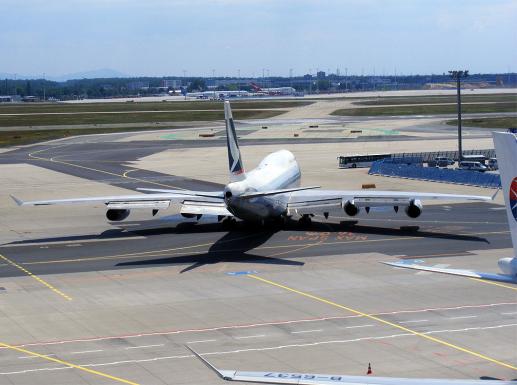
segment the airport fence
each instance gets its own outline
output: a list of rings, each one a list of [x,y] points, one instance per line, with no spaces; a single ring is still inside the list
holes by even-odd
[[[465,170],[429,167],[424,167],[417,165],[400,164],[388,162],[381,160],[373,163],[368,174],[411,179],[422,180],[445,183],[468,185],[489,188],[501,188],[501,183],[500,176],[496,174]]]
[[[426,152],[404,153],[399,153],[391,154],[391,158],[421,158],[423,162],[431,162],[440,157],[448,158],[453,160],[458,161],[459,157],[459,151],[437,151],[435,152]],[[495,158],[496,154],[494,149],[482,149],[478,150],[466,150],[462,151],[463,156],[468,155],[484,155],[486,159]]]

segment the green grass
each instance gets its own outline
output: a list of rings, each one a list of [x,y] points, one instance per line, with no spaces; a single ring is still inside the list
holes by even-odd
[[[39,130],[15,131],[0,131],[0,147],[4,147],[31,144],[39,142],[79,135],[124,132],[150,130],[155,130],[158,128],[152,127],[141,127],[135,128],[108,128],[74,129]]]
[[[445,103],[456,103],[456,98],[455,94],[450,96],[426,96],[404,97],[382,97],[374,99],[364,100],[360,100],[353,103],[359,105],[389,105],[412,104],[422,104]],[[517,104],[517,94],[492,94],[488,95],[462,95],[462,102],[468,103],[469,102],[512,102]]]
[[[33,127],[51,125],[67,125],[100,124],[147,123],[162,122],[182,122],[224,120],[224,112],[220,109],[212,111],[192,111],[141,113],[133,112],[129,112],[121,114],[117,113],[112,114],[108,113],[99,114],[91,113],[75,115],[38,115],[0,116],[0,127],[24,126],[29,127]],[[258,119],[269,118],[282,113],[282,110],[237,110],[233,110],[233,114],[236,119]]]
[[[37,103],[15,104],[8,104],[0,105],[0,114],[15,113],[53,113],[66,112],[70,113],[75,112],[127,112],[140,111],[199,110],[206,110],[223,111],[223,102],[219,101],[176,101],[174,102],[145,102],[121,103],[117,102],[109,103],[80,103],[76,104],[56,103]],[[264,101],[232,101],[232,110],[247,109],[259,109],[290,108],[308,105],[313,103],[313,101],[297,101],[266,100]]]
[[[452,114],[456,113],[456,105],[412,105],[410,106],[378,107],[372,107],[349,109],[340,109],[333,112],[332,115],[347,116],[389,116],[396,115],[427,115],[448,114]],[[462,111],[465,113],[481,113],[504,112],[517,112],[517,104],[513,102],[506,103],[500,102],[499,103],[487,104],[470,104],[462,105]]]
[[[462,119],[462,125],[471,127],[492,128],[500,128],[504,129],[511,128],[517,128],[517,117],[498,117],[494,118],[490,118],[468,119]],[[450,120],[446,122],[449,125],[457,126],[457,120]]]

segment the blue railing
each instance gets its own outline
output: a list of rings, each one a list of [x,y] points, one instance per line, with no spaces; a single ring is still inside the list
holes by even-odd
[[[475,171],[428,167],[423,167],[416,165],[399,164],[395,163],[385,162],[381,160],[373,163],[369,171],[369,174],[430,181],[446,183],[469,185],[490,188],[501,188],[501,183],[500,176],[497,174],[479,172]]]

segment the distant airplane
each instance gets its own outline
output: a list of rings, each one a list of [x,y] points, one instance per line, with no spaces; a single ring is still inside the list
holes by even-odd
[[[313,215],[321,213],[327,218],[330,210],[343,210],[348,216],[356,216],[362,208],[368,213],[372,207],[393,207],[396,213],[401,207],[410,218],[418,218],[423,210],[421,199],[446,200],[490,201],[494,197],[432,193],[377,191],[317,190],[319,186],[300,187],[301,173],[300,168],[293,154],[285,149],[267,155],[255,169],[245,173],[237,138],[230,104],[227,100],[224,104],[230,181],[223,190],[213,192],[140,188],[152,194],[99,197],[91,197],[24,202],[18,198],[12,197],[19,206],[32,206],[74,204],[89,204],[104,203],[107,208],[106,218],[111,221],[121,221],[128,217],[131,209],[149,209],[154,215],[160,210],[168,208],[172,204],[181,204],[180,213],[185,217],[198,219],[203,215],[217,215],[219,220],[225,218],[230,221],[236,218],[252,222],[265,223],[269,221],[282,221],[294,215],[299,216],[302,222],[309,223]]]
[[[296,93],[296,90],[292,87],[284,87],[266,88],[262,88],[255,83],[250,83],[250,84],[254,91],[260,94],[260,93],[270,95],[292,95]]]
[[[207,91],[191,92],[187,92],[186,88],[182,87],[180,90],[181,95],[189,97],[194,97],[198,99],[203,99],[220,100],[229,98],[248,97],[253,95],[247,91],[243,90],[236,90],[232,91],[220,90],[221,91],[215,90]],[[177,95],[176,91],[169,91],[169,95]]]
[[[487,273],[461,269],[451,269],[428,266],[416,264],[409,261],[391,262],[382,262],[391,266],[440,273],[504,282],[517,283],[517,136],[511,132],[507,133],[495,132],[493,134],[495,147],[497,156],[503,189],[506,209],[510,230],[513,246],[514,254],[514,258],[503,258],[497,261],[502,274]]]
[[[190,351],[207,366],[217,374],[222,380],[252,383],[279,384],[316,385],[332,385],[346,384],[353,385],[511,385],[516,383],[511,381],[487,380],[466,380],[407,378],[397,378],[368,376],[356,376],[332,374],[314,374],[310,373],[270,372],[223,370],[217,368],[206,359],[196,352],[191,347],[187,346]]]

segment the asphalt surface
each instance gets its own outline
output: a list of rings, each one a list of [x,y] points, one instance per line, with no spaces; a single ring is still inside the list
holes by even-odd
[[[213,217],[204,219],[197,223],[177,215],[168,215],[144,221],[124,221],[103,233],[94,233],[68,237],[53,237],[16,242],[0,247],[1,253],[37,275],[176,265],[186,272],[204,265],[222,262],[300,266],[319,256],[346,254],[343,258],[351,258],[358,253],[381,252],[388,256],[408,258],[438,258],[442,256],[459,256],[467,263],[470,251],[512,247],[504,211],[494,205],[460,204],[443,207],[437,206],[428,206],[419,220],[411,220],[401,213],[384,212],[358,216],[353,222],[347,217],[326,219],[317,216],[311,225],[300,225],[294,220],[282,228],[256,227],[239,222],[230,230]],[[4,263],[0,269],[0,277],[19,276],[26,273]],[[280,251],[285,252],[284,257],[273,256]]]
[[[410,221],[403,212],[373,212],[353,220],[336,215],[327,219],[316,217],[310,227],[289,222],[284,228],[259,228],[239,223],[229,229],[212,218],[202,218],[199,223],[165,212],[146,220],[132,216],[100,234],[93,226],[86,232],[64,237],[54,231],[50,222],[47,236],[0,245],[0,384],[221,384],[220,380],[185,349],[187,343],[223,369],[288,371],[364,375],[369,362],[376,376],[517,379],[517,298],[515,285],[496,285],[475,280],[392,268],[378,262],[404,258],[421,260],[425,264],[495,271],[498,257],[509,256],[510,237],[504,210],[493,204],[457,204],[446,206],[427,206],[419,219]],[[59,172],[126,188],[167,186],[211,190],[221,187],[215,183],[139,170],[130,174],[133,179],[120,177],[128,169],[126,162],[166,149],[189,145],[183,142],[103,142],[99,135],[92,143],[74,139],[0,154],[0,163],[30,162]]]

